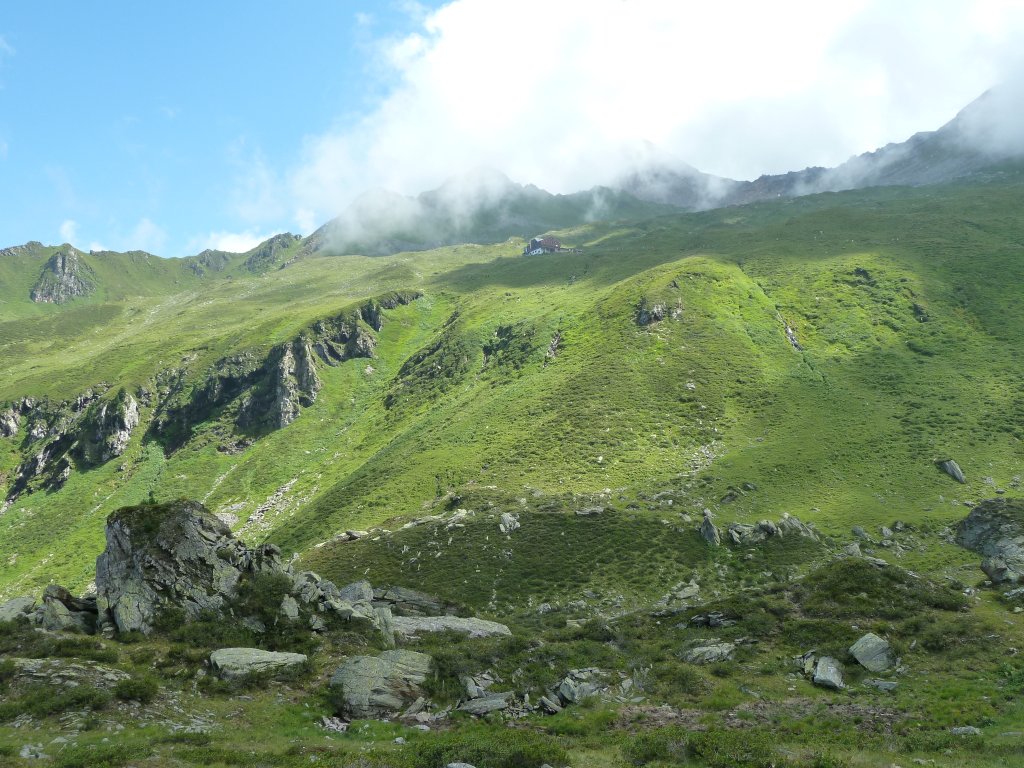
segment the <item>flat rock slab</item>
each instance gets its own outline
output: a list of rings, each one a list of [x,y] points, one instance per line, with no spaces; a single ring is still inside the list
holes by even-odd
[[[307,656],[303,654],[265,651],[260,649],[246,648],[224,648],[212,652],[210,658],[211,667],[221,678],[230,679],[258,673],[277,672],[291,669],[307,662]]]
[[[496,622],[475,618],[468,618],[452,616],[415,617],[409,616],[394,616],[393,621],[394,630],[398,636],[409,639],[413,638],[422,633],[429,633],[447,631],[461,632],[471,637],[486,637],[498,635],[507,636],[511,635],[511,631],[506,625]]]
[[[424,694],[420,686],[430,672],[431,657],[426,654],[405,650],[389,650],[377,656],[356,656],[346,659],[332,677],[329,684],[332,690],[341,692],[341,713],[352,719],[362,719],[389,716],[402,710]]]
[[[706,664],[719,662],[729,659],[735,650],[736,646],[731,643],[715,643],[711,644],[699,646],[690,649],[683,654],[683,660],[695,664]]]
[[[457,709],[478,716],[485,715],[492,712],[504,710],[509,706],[515,692],[510,691],[504,692],[487,693],[483,696],[462,703]]]
[[[852,645],[849,650],[851,654],[863,667],[873,672],[882,672],[895,666],[895,661],[890,644],[882,638],[872,633],[867,633]]]

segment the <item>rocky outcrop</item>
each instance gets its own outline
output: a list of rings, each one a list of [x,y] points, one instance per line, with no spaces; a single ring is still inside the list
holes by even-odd
[[[317,322],[290,341],[274,346],[265,352],[247,351],[222,358],[197,376],[185,369],[176,370],[162,387],[161,398],[151,429],[151,436],[159,440],[168,452],[176,450],[189,440],[196,426],[212,418],[221,408],[238,407],[234,423],[243,430],[264,431],[280,429],[293,422],[303,410],[315,402],[321,387],[316,362],[335,367],[348,359],[373,357],[377,341],[374,332],[383,327],[385,310],[409,303],[423,295],[418,292],[395,292],[367,301],[360,307]]]
[[[290,566],[281,562],[279,549],[270,543],[251,548],[234,538],[229,528],[198,502],[181,500],[167,504],[143,505],[118,510],[108,518],[106,533],[107,547],[97,560],[96,581],[100,628],[106,633],[135,631],[150,632],[157,618],[168,609],[182,610],[188,619],[208,612],[226,614],[233,606],[241,580],[263,574],[279,574],[288,586],[274,621],[306,621],[314,632],[326,629],[329,621],[343,622],[363,631],[379,635],[386,646],[395,644],[390,608],[374,604],[372,587],[366,581],[340,588],[310,571],[293,572]],[[234,615],[256,633],[267,629],[256,617]]]
[[[225,648],[212,651],[210,658],[211,669],[221,678],[232,679],[258,674],[274,675],[278,673],[291,671],[307,663],[307,655],[297,653],[273,652],[252,648]]]
[[[66,243],[50,258],[30,292],[32,302],[63,304],[75,298],[89,295],[95,291],[95,272],[82,260],[83,254]]]
[[[457,613],[456,606],[446,602],[437,597],[412,589],[395,586],[372,589],[372,599],[377,606],[387,606],[395,616],[430,616],[453,615]],[[365,584],[369,587],[369,582],[359,582]]]
[[[82,436],[79,440],[77,454],[86,465],[96,465],[122,455],[126,449],[133,433],[140,422],[140,412],[138,403],[132,395],[122,389],[112,401],[101,403],[86,420]]]
[[[7,438],[13,437],[18,433],[20,426],[20,414],[13,406],[0,411],[0,436]]]
[[[394,616],[392,620],[395,633],[399,637],[405,639],[415,639],[419,634],[449,631],[461,633],[471,637],[510,636],[512,632],[506,625],[491,621],[475,618],[466,618],[454,616],[414,617]]]
[[[123,453],[140,418],[138,404],[132,396],[123,390],[111,401],[103,398],[109,387],[101,383],[71,399],[57,402],[46,399],[40,401],[27,397],[11,405],[5,412],[11,416],[10,423],[17,428],[20,418],[27,422],[27,454],[16,469],[7,497],[8,502],[23,494],[42,489],[53,491],[60,489],[75,468],[95,466]]]
[[[883,672],[895,666],[895,660],[891,646],[886,640],[872,633],[867,633],[859,639],[850,647],[849,652],[861,666],[872,672]]]
[[[297,243],[301,242],[301,236],[288,233],[276,235],[261,243],[249,252],[243,264],[247,270],[254,273],[260,273],[275,267],[280,267],[285,263],[288,253]]]
[[[329,686],[336,698],[340,715],[353,719],[387,717],[398,713],[424,694],[421,686],[429,673],[432,660],[429,655],[407,650],[392,650],[383,652],[378,656],[356,656],[346,659],[331,678]]]
[[[969,514],[957,527],[955,540],[960,545],[985,557],[981,567],[994,583],[1016,583],[1024,581],[1024,502],[1002,498],[983,501],[976,505]]]
[[[149,632],[158,614],[169,608],[181,608],[191,618],[205,611],[219,612],[233,595],[241,575],[265,570],[280,571],[279,549],[270,544],[251,549],[235,539],[225,524],[197,502],[181,501],[160,505],[143,505],[118,510],[108,517],[106,531],[106,548],[96,561],[97,601],[101,626],[124,632],[134,631]]]
[[[649,304],[646,299],[641,301],[636,310],[636,322],[641,327],[650,325],[654,323],[659,322],[665,318],[667,314],[667,309],[665,305],[660,303]]]
[[[264,367],[267,371],[265,378],[246,398],[241,405],[237,422],[243,428],[259,428],[280,429],[295,421],[303,408],[313,404],[321,387],[321,382],[317,373],[312,351],[308,340],[301,338],[293,342],[275,348]]]

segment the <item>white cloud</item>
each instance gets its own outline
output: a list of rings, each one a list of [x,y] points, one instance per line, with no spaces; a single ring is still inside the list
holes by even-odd
[[[0,56],[4,55],[9,56],[14,56],[16,52],[14,48],[9,44],[3,36],[0,36]]]
[[[272,236],[272,233],[259,233],[253,229],[241,232],[217,231],[192,239],[188,246],[188,250],[193,253],[197,253],[207,249],[220,250],[235,253],[243,253],[255,247]]]
[[[362,191],[379,186],[410,194],[435,186],[449,176],[485,164],[502,170],[516,180],[566,192],[607,181],[625,166],[643,140],[706,171],[745,179],[815,164],[835,165],[853,155],[940,125],[997,80],[1016,57],[1024,31],[1024,3],[1019,0],[901,0],[847,0],[825,3],[815,0],[720,0],[716,3],[667,3],[662,0],[457,0],[423,17],[420,29],[400,39],[379,42],[378,54],[396,84],[387,97],[361,121],[306,138],[303,162],[288,175],[292,216],[305,222],[333,216]],[[252,181],[254,210],[266,209],[274,176],[257,164]]]
[[[63,222],[60,226],[59,231],[61,242],[66,243],[73,243],[77,238],[77,231],[78,225],[74,220],[68,219]]]

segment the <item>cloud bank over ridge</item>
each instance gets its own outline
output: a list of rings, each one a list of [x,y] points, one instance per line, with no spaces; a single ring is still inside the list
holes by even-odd
[[[339,212],[369,188],[382,188],[409,195],[438,185],[450,176],[483,166],[500,169],[517,181],[534,183],[560,193],[602,184],[647,161],[687,162],[705,172],[741,179],[817,165],[837,165],[853,155],[946,123],[958,110],[1015,67],[1024,30],[1024,4],[1016,0],[904,2],[897,6],[877,0],[849,0],[833,3],[792,0],[770,4],[732,0],[709,4],[606,0],[550,4],[536,0],[456,0],[425,16],[419,32],[379,43],[377,50],[392,87],[375,108],[359,120],[307,137],[301,163],[283,174],[280,185],[290,215],[304,232]]]

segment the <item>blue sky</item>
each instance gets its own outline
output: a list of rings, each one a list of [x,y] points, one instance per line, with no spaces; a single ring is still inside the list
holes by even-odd
[[[562,193],[606,182],[652,157],[739,179],[843,161],[851,156],[941,125],[984,90],[1019,71],[1024,50],[1024,0],[775,0],[720,0],[710,3],[651,0],[310,0],[289,4],[264,0],[160,3],[51,1],[0,4],[0,248],[30,240],[182,257],[210,246],[242,251],[280,230],[308,234],[367,190],[380,187],[408,194],[435,187],[448,177],[486,165],[519,181]]]
[[[298,159],[304,134],[322,131],[367,109],[387,86],[388,72],[377,66],[370,48],[373,40],[407,32],[419,16],[398,3],[306,1],[300,4],[247,0],[243,2],[110,2],[4,3],[0,13],[0,247],[35,239],[53,243],[70,238],[78,247],[143,248],[176,256],[205,246],[211,233],[295,226],[291,221],[256,221],[245,215],[246,169],[259,159],[284,167]]]

